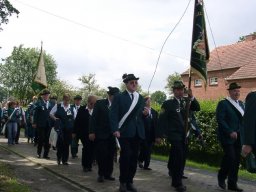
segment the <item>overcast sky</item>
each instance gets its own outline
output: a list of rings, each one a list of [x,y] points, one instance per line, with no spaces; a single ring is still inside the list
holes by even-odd
[[[0,32],[0,58],[9,57],[14,47],[22,44],[26,47],[40,47],[41,39],[44,43],[44,50],[53,56],[58,66],[57,70],[59,78],[76,87],[82,87],[78,78],[84,74],[94,73],[98,84],[103,88],[110,86],[120,86],[122,73],[132,73],[141,78],[139,82],[144,90],[146,91],[154,71],[160,49],[165,39],[181,17],[190,0],[72,0],[9,0],[20,12],[19,17],[12,16],[8,24],[2,26],[4,30]],[[256,0],[205,0],[206,11],[208,16],[207,27],[210,50],[214,49],[213,39],[217,46],[236,43],[240,36],[246,35],[256,31]],[[194,0],[191,0],[190,5],[182,20],[167,42],[160,60],[158,68],[150,90],[151,92],[164,89],[168,75],[177,72],[181,73],[189,67],[192,31],[192,23]],[[210,25],[212,30],[213,38],[211,34]]]

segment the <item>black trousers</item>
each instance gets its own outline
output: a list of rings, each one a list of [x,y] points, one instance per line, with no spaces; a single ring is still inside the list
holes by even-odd
[[[120,183],[133,183],[133,179],[135,175],[137,167],[138,154],[139,150],[140,141],[138,137],[134,137],[136,138],[120,138],[119,141],[121,147],[120,158],[120,175],[119,179]]]
[[[175,187],[182,185],[182,179],[185,163],[185,142],[183,141],[171,141],[171,147],[169,155],[168,167],[171,172],[172,180],[172,186]]]
[[[188,157],[189,147],[188,143],[186,143],[184,147],[184,155],[182,167],[183,167],[182,170],[183,168],[182,175],[184,175],[184,171],[186,163],[187,157]],[[169,171],[169,176],[172,176],[171,164],[170,157],[168,161],[167,167]]]
[[[74,138],[72,138],[71,147],[71,153],[72,157],[75,157],[76,156],[78,152],[78,148],[79,144],[77,143],[79,143],[79,139],[76,137]]]
[[[72,138],[72,130],[64,128],[63,127],[60,135],[58,135],[57,146],[57,157],[58,161],[62,161],[62,163],[64,163],[68,161],[69,155],[69,148]]]
[[[148,168],[150,163],[151,158],[152,146],[153,145],[152,142],[145,140],[143,140],[140,145],[140,147],[138,161],[142,163],[143,161],[144,163],[144,168]]]
[[[228,185],[232,185],[232,186],[237,184],[238,177],[238,173],[240,161],[241,147],[240,139],[239,136],[234,144],[226,144],[222,145],[223,151],[224,151],[224,155],[222,159],[220,170],[219,169],[218,175],[219,179],[224,180],[227,178],[228,178]]]
[[[114,162],[114,156],[116,149],[116,145],[114,136],[106,139],[98,139],[95,141],[96,147],[96,158],[98,165],[98,175],[107,177],[112,175]]]
[[[92,168],[92,164],[95,156],[94,154],[94,150],[95,146],[93,145],[95,145],[93,141],[90,141],[88,137],[80,138],[81,141],[83,146],[82,151],[82,164],[83,168],[91,169]]]
[[[50,131],[50,127],[37,127],[38,139],[37,154],[41,155],[42,149],[44,146],[44,155],[43,155],[44,157],[48,156],[50,147],[49,141]]]

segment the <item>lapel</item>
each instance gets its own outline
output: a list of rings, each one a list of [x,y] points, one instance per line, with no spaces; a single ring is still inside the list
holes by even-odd
[[[237,113],[238,118],[243,118],[243,116],[241,114],[233,104],[231,104],[226,98],[226,101],[231,108],[231,110],[232,108],[235,113],[236,115]],[[243,102],[239,101],[240,107],[241,105],[241,104]],[[244,107],[242,107],[243,109],[244,111]],[[240,103],[240,102],[241,102],[241,103]]]

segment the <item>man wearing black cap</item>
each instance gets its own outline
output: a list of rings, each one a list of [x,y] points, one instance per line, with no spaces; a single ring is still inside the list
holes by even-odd
[[[161,112],[159,118],[159,126],[157,130],[157,142],[160,142],[160,138],[166,135],[168,140],[171,144],[171,150],[170,148],[168,167],[170,169],[172,178],[172,185],[178,192],[182,192],[186,191],[186,187],[182,183],[182,179],[184,168],[185,158],[185,144],[186,136],[185,123],[186,109],[185,111],[186,102],[190,102],[190,111],[200,111],[200,106],[198,102],[193,95],[191,90],[188,90],[188,98],[189,99],[185,100],[184,95],[184,90],[185,86],[182,81],[175,81],[173,87],[174,98],[171,99],[164,102],[161,108]]]
[[[218,173],[218,184],[221,189],[226,189],[226,185],[225,181],[228,177],[228,189],[235,191],[243,191],[242,189],[238,188],[237,184],[238,176],[238,172],[240,161],[241,146],[240,137],[240,132],[243,127],[244,106],[243,102],[239,100],[240,94],[240,90],[241,86],[236,83],[231,83],[228,88],[229,96],[219,102],[216,111],[216,116],[218,124],[218,129],[217,131],[219,140],[224,152],[224,155],[221,163],[221,167]]]
[[[33,127],[37,129],[38,137],[37,156],[38,158],[42,158],[41,157],[42,148],[44,147],[44,151],[43,158],[48,159],[49,159],[49,156],[48,155],[50,146],[49,143],[49,139],[51,127],[51,122],[49,114],[53,106],[49,101],[50,93],[50,91],[46,89],[44,89],[41,94],[41,99],[39,99],[35,105],[33,123]]]
[[[73,139],[72,137],[71,148],[71,152],[72,158],[76,158],[78,157],[77,155],[78,151],[79,141],[78,137],[74,137]],[[80,95],[76,95],[74,98],[74,104],[70,107],[73,109],[74,113],[74,118],[76,118],[78,111],[81,105],[82,97]]]
[[[109,115],[111,106],[114,96],[118,94],[119,93],[119,89],[115,87],[108,87],[109,91],[107,92],[108,96],[108,98],[99,100],[95,104],[90,123],[89,132],[89,136],[90,140],[94,141],[95,139],[96,149],[96,157],[98,165],[98,182],[104,182],[104,178],[106,180],[115,180],[115,179],[112,175],[113,170],[114,156],[116,149],[115,145],[116,147],[115,139],[112,133],[110,124],[110,120]]]
[[[137,167],[138,152],[139,148],[140,140],[145,138],[145,132],[143,123],[142,114],[145,104],[143,97],[138,93],[136,91],[138,87],[138,78],[133,75],[135,74],[124,74],[122,78],[126,86],[126,90],[118,95],[116,95],[111,106],[110,117],[112,131],[115,137],[117,137],[119,141],[121,149],[120,156],[120,178],[119,176],[120,186],[119,191],[122,192],[130,191],[135,192],[137,191],[133,184],[133,179],[135,175]]]

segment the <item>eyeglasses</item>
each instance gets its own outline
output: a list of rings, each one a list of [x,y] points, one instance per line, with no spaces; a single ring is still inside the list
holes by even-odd
[[[137,85],[139,83],[136,81],[129,81],[129,84],[133,85]]]

